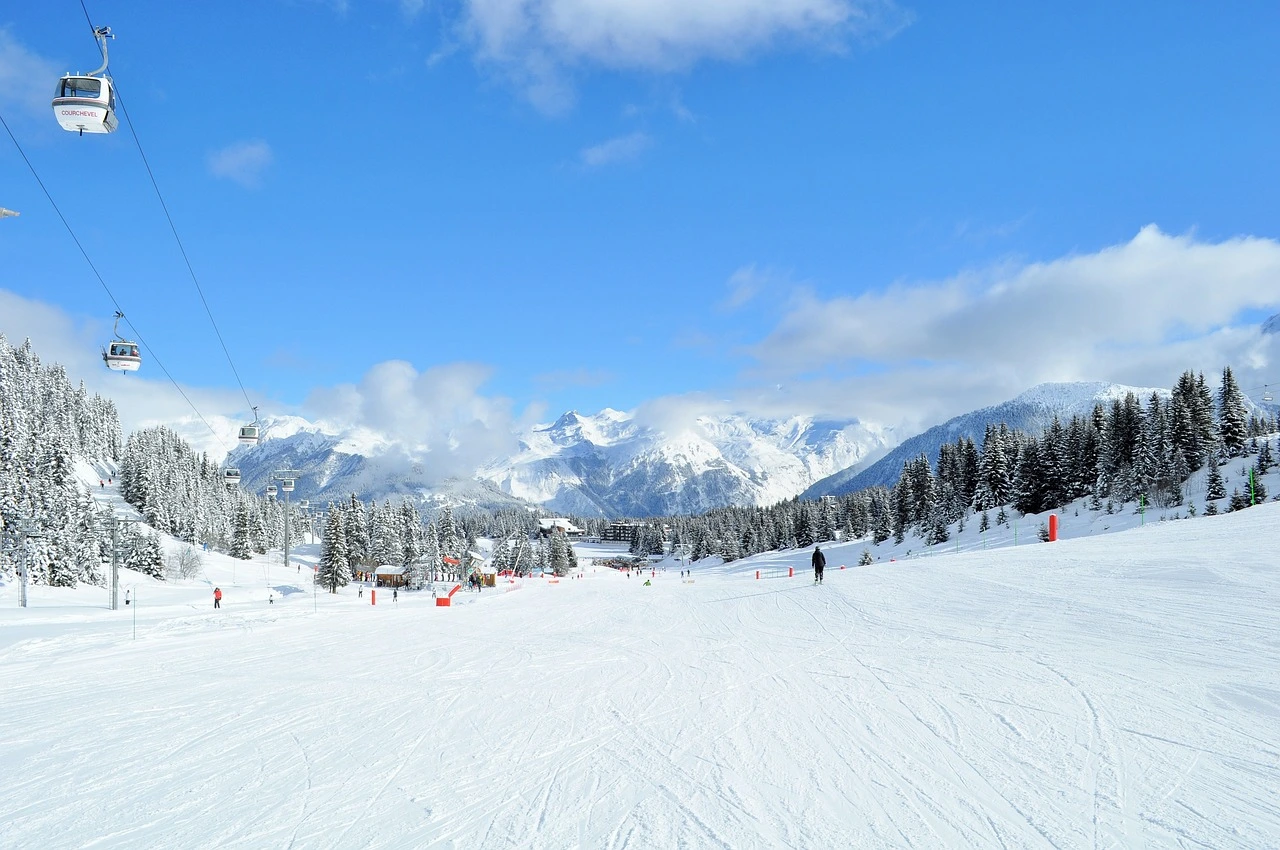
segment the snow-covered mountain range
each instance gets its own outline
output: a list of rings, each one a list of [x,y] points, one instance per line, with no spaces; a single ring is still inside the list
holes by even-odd
[[[629,414],[607,409],[590,417],[571,410],[549,425],[536,426],[521,436],[517,454],[485,463],[472,477],[456,476],[441,481],[429,456],[413,457],[397,444],[367,432],[334,433],[293,416],[264,420],[264,440],[256,447],[235,449],[226,462],[240,468],[243,487],[261,491],[275,470],[289,468],[302,472],[294,496],[322,502],[356,495],[364,500],[408,496],[428,501],[444,499],[490,507],[533,503],[553,511],[588,516],[634,516],[700,512],[723,505],[768,505],[796,495],[814,482],[859,463],[896,443],[894,430],[849,420],[837,421],[800,417],[765,419],[734,415],[700,417],[678,431],[642,424]]]
[[[589,416],[572,410],[550,424],[536,425],[520,436],[515,454],[492,459],[473,471],[444,475],[431,454],[414,454],[399,443],[362,428],[339,432],[292,416],[264,420],[264,440],[258,447],[235,449],[227,463],[240,467],[243,486],[261,492],[276,469],[291,468],[302,472],[294,497],[322,502],[356,496],[364,500],[409,497],[428,504],[446,501],[491,508],[533,504],[558,513],[603,517],[696,514],[720,506],[770,505],[789,498],[837,495],[896,482],[904,461],[923,453],[935,462],[941,445],[967,435],[980,444],[987,424],[1001,424],[1037,435],[1057,416],[1064,421],[1134,392],[1144,404],[1153,392],[1167,397],[1170,391],[1100,382],[1041,383],[1006,402],[966,413],[905,440],[893,428],[852,420],[833,420],[802,416],[774,419],[735,415],[698,416],[686,425],[659,427],[610,408]]]
[[[589,417],[572,410],[550,425],[534,429],[522,439],[519,454],[487,465],[478,475],[511,495],[560,511],[589,516],[636,516],[701,512],[723,505],[768,505],[791,497],[815,481],[860,462],[870,454],[895,443],[893,431],[852,420],[836,421],[797,416],[784,419],[764,419],[733,415],[700,417],[679,431],[651,428],[618,411],[607,409]]]

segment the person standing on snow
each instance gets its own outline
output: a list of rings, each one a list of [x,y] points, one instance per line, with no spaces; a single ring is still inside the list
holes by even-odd
[[[812,563],[815,574],[815,583],[822,583],[824,570],[826,561],[825,556],[819,547],[816,546],[812,558]]]
[[[222,597],[222,592],[219,587],[215,587],[213,592],[214,602],[214,608],[219,610]]]

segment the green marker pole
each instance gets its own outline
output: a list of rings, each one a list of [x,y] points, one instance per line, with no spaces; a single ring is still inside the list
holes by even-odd
[[[1145,513],[1145,494],[1140,494],[1139,498],[1140,504],[1140,526],[1144,525]]]
[[[1255,474],[1253,468],[1250,468],[1249,473],[1250,499],[1250,505],[1252,506],[1256,504],[1255,494],[1254,479]]]

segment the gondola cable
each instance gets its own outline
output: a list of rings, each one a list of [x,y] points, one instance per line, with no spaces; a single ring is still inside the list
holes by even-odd
[[[117,100],[157,197],[191,278],[235,378],[250,409],[255,411],[255,426],[257,422],[256,408],[251,401],[209,305],[169,210],[134,126],[118,86],[115,90]],[[81,7],[91,32],[97,32],[83,0],[79,0]]]
[[[227,450],[217,432],[205,418],[160,360],[153,349],[147,344],[138,330],[124,314],[120,304],[109,287],[49,191],[6,121],[0,112],[0,123],[4,128],[38,184],[100,284],[125,323],[142,346],[147,350],[149,358],[154,361],[200,420],[206,426],[226,453]]]

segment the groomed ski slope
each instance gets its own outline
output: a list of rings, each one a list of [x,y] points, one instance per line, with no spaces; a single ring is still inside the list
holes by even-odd
[[[356,600],[354,587],[335,598],[290,592],[268,606],[262,592],[230,592],[224,610],[212,611],[207,584],[168,588],[160,606],[140,609],[137,640],[131,640],[132,611],[109,612],[45,588],[22,613],[10,585],[0,593],[0,848],[562,848],[1167,847],[1280,847],[1280,581],[1275,552],[1280,503],[1228,515],[1162,523],[1111,535],[852,568],[862,545],[832,546],[824,586],[812,586],[807,551],[791,554],[797,577],[753,580],[754,560],[695,570],[691,585],[671,566],[651,583],[588,566],[581,581],[530,580],[437,609],[422,595]],[[210,564],[210,581],[221,581],[224,558]]]

